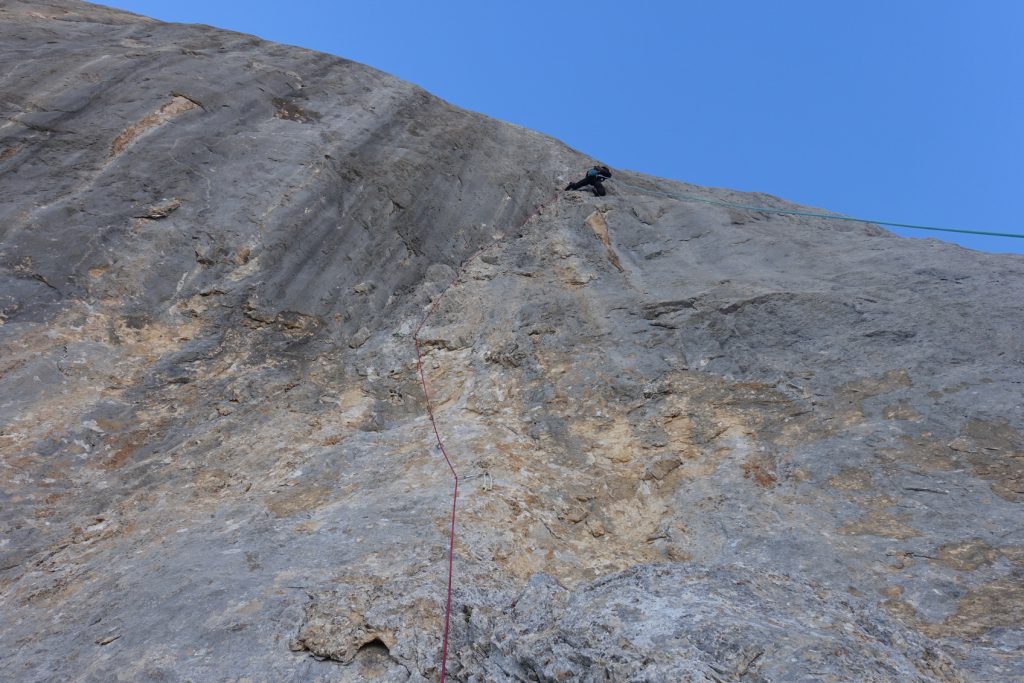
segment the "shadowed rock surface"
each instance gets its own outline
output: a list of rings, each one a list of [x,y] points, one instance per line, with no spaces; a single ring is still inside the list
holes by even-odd
[[[429,304],[458,275],[420,336],[437,420],[462,478],[449,673],[464,681],[997,681],[1024,680],[1024,413],[1024,257],[976,253],[932,240],[903,240],[872,226],[742,211],[679,200],[678,193],[789,208],[780,198],[693,186],[618,170],[607,197],[555,192],[594,161],[548,137],[452,107],[419,89],[357,63],[207,27],[170,25],[84,3],[4,1],[0,14],[0,679],[22,681],[423,681],[439,677],[451,477],[434,443],[416,373],[412,333]]]

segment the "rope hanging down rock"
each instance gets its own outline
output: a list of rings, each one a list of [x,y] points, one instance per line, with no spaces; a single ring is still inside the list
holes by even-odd
[[[526,225],[530,220],[539,215],[559,197],[557,192],[540,204],[513,230],[497,238],[476,251],[463,261],[453,278],[437,295],[413,333],[417,368],[428,414],[436,442],[453,477],[453,486],[448,561],[448,572],[444,630],[442,646],[440,682],[445,682],[450,623],[453,577],[453,564],[459,477],[442,439],[433,409],[423,367],[423,355],[419,336],[423,328],[433,314],[448,291],[459,282],[470,264],[484,251],[497,245]]]

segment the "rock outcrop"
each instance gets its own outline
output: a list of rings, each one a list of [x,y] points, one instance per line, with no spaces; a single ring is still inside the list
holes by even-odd
[[[451,481],[429,426],[411,333],[438,294],[445,294],[420,337],[434,412],[461,477],[449,670],[452,681],[1024,680],[1024,411],[1024,257],[976,253],[936,241],[901,239],[870,225],[756,213],[682,200],[680,193],[782,208],[784,201],[617,171],[607,197],[556,191],[594,160],[545,136],[452,107],[413,86],[357,63],[207,27],[173,25],[70,0],[0,3],[0,501],[0,678],[19,681],[434,680],[439,674]]]

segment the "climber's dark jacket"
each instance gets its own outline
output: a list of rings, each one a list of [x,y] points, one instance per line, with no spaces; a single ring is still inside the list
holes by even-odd
[[[578,190],[589,185],[596,196],[603,196],[607,193],[602,183],[604,179],[611,178],[612,174],[610,170],[607,166],[595,166],[588,170],[585,177],[579,181],[567,185],[566,190]]]

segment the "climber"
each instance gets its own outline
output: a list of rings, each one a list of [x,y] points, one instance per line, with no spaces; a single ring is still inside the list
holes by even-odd
[[[603,165],[596,165],[587,171],[586,176],[580,181],[568,184],[564,190],[578,190],[588,185],[592,186],[593,193],[597,196],[606,196],[606,191],[602,183],[603,180],[611,178],[612,174],[609,168]]]

